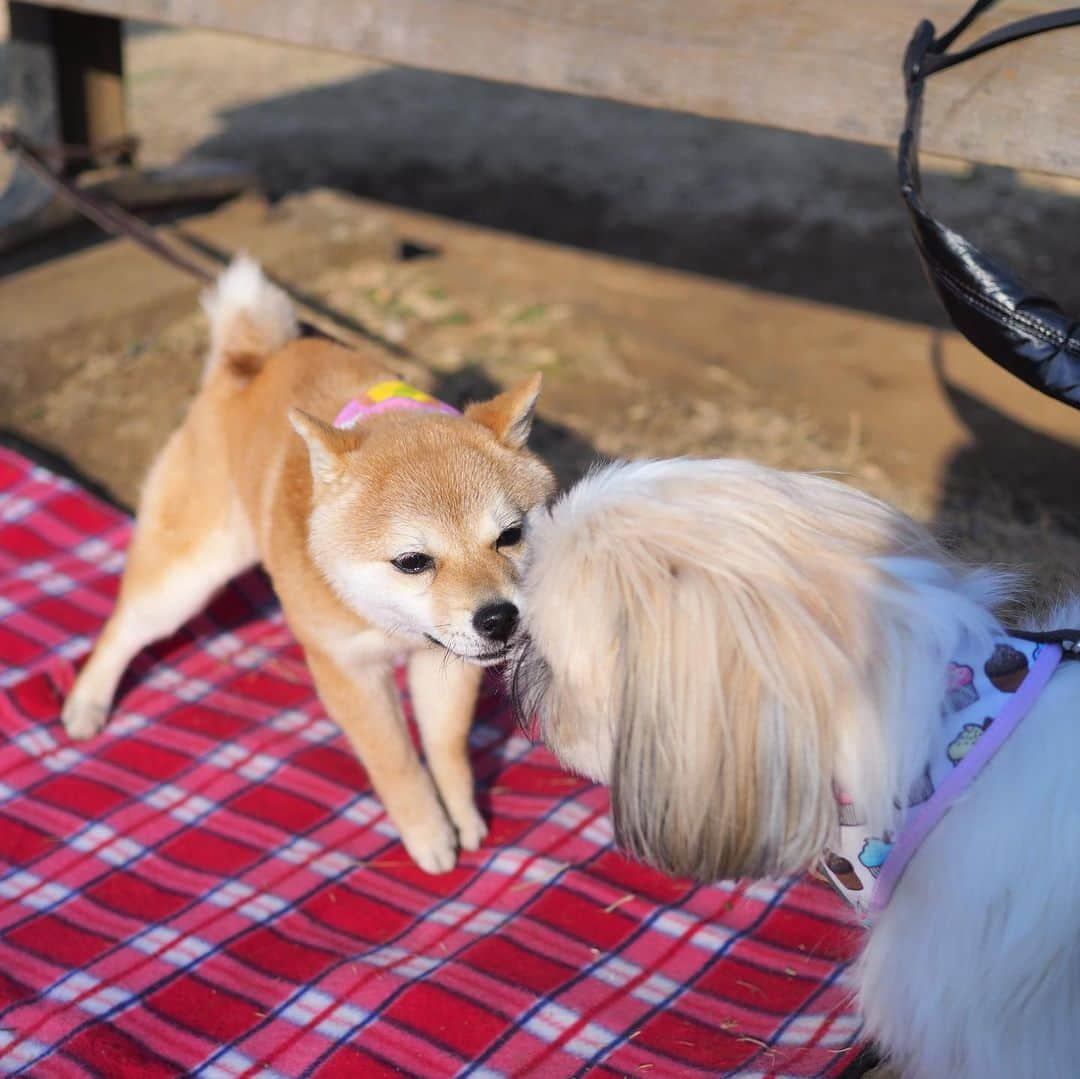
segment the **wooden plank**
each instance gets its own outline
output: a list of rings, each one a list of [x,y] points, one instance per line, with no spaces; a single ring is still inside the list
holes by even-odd
[[[61,6],[132,18],[248,34],[296,44],[362,55],[376,60],[885,145],[894,144],[902,118],[901,54],[919,17],[930,17],[941,30],[966,8],[968,0],[690,0],[384,0],[64,0]],[[926,150],[979,161],[1080,176],[1080,79],[1080,29],[1069,29],[1017,43],[933,79],[923,143]],[[979,20],[976,33],[1049,6],[1032,0],[1008,0]]]

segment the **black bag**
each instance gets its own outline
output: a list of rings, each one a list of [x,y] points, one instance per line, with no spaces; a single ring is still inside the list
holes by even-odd
[[[907,48],[903,62],[907,97],[907,115],[897,154],[901,194],[907,206],[923,267],[955,327],[984,354],[1030,385],[1074,407],[1080,407],[1080,325],[1051,298],[1030,288],[1017,274],[935,219],[922,201],[918,165],[918,136],[925,79],[930,75],[1012,41],[1054,29],[1080,25],[1080,7],[1018,20],[983,37],[967,48],[949,55],[946,50],[980,13],[997,1],[980,0],[940,39],[929,21],[920,22]]]

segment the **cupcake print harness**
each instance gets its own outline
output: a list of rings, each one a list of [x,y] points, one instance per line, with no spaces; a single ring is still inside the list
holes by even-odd
[[[992,653],[987,656],[963,656],[949,664],[947,689],[941,707],[941,726],[924,773],[910,793],[907,814],[897,834],[872,835],[851,799],[838,790],[839,842],[822,859],[824,874],[865,923],[886,906],[911,857],[960,794],[965,791],[1029,711],[1063,657],[1063,645],[1052,640],[1055,634],[1033,635],[1047,640],[1030,640],[1004,635],[995,639]],[[1065,654],[1072,658],[1077,641],[1064,641]]]

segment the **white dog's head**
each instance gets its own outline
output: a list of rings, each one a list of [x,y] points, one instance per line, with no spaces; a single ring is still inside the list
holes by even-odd
[[[805,868],[821,850],[836,816],[832,782],[853,754],[872,757],[883,772],[890,769],[873,709],[891,675],[879,649],[893,643],[867,599],[897,585],[876,557],[902,554],[924,558],[936,549],[921,527],[868,495],[820,476],[785,473],[744,462],[679,460],[612,465],[593,474],[553,505],[532,514],[530,561],[524,577],[525,638],[509,676],[519,713],[538,721],[541,736],[567,766],[612,786],[612,811],[618,840],[629,852],[670,872],[704,879],[779,875]],[[873,777],[875,762],[861,760],[860,774],[882,789],[892,789],[887,775]]]

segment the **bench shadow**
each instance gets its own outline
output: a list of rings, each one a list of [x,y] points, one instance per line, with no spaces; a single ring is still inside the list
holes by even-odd
[[[220,113],[223,129],[194,149],[192,155],[226,158],[251,166],[272,198],[320,186],[562,244],[717,277],[753,287],[936,326],[947,324],[921,274],[896,186],[893,151],[835,140],[418,70],[382,69],[351,79],[262,99]],[[943,220],[1011,262],[1050,293],[1080,305],[1080,285],[1072,269],[1080,226],[1080,200],[1060,192],[1031,187],[1011,170],[985,167],[963,175],[935,173],[931,162],[924,164],[928,200]]]
[[[1080,489],[1076,480],[1080,472],[1080,447],[1030,427],[1001,411],[988,401],[952,382],[945,367],[939,338],[935,335],[931,348],[931,360],[936,381],[951,411],[969,434],[969,442],[953,453],[943,467],[934,523],[939,533],[947,534],[956,512],[994,500],[996,513],[1018,525],[1052,529],[1080,537]],[[1038,548],[1031,552],[1032,559],[1038,557]]]

